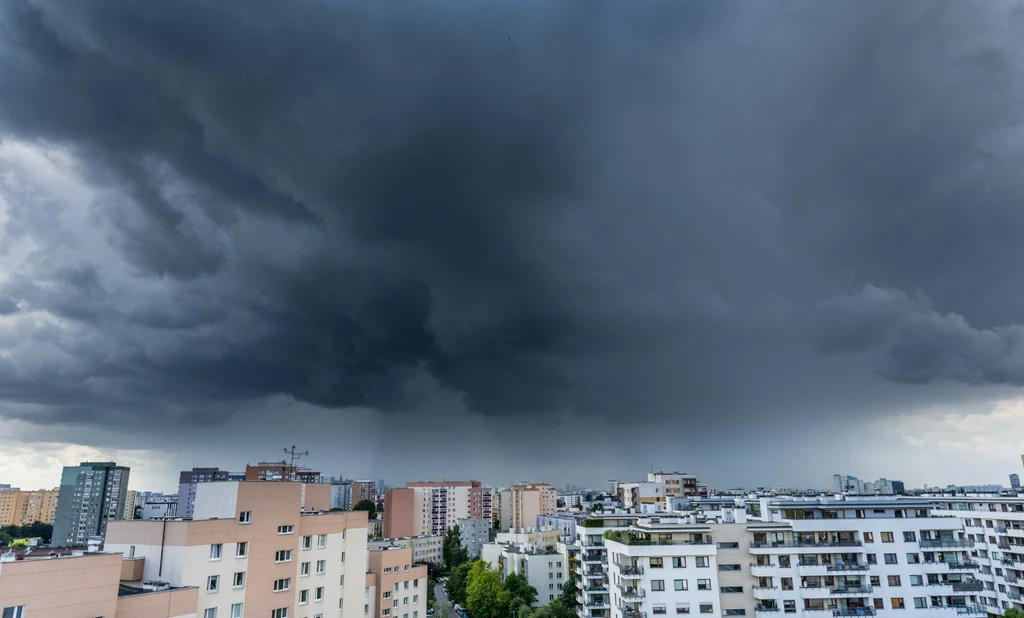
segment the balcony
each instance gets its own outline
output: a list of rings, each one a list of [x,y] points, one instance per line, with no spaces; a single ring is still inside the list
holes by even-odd
[[[869,565],[865,563],[840,563],[842,564],[827,565],[827,571],[830,572],[857,571],[866,571],[869,569]]]
[[[586,564],[595,563],[606,563],[607,559],[605,555],[599,554],[592,554],[588,555],[584,555],[582,558],[582,562]]]
[[[988,609],[983,606],[976,606],[956,607],[956,615],[978,615],[983,616],[988,614]],[[994,610],[997,608],[991,608]]]
[[[849,617],[872,616],[876,615],[874,608],[870,607],[863,607],[865,608],[833,610],[833,617]]]
[[[962,561],[953,563],[949,562],[946,562],[947,568],[950,570],[977,570],[981,568],[978,562],[969,560],[964,560]]]
[[[952,590],[955,592],[979,592],[985,589],[982,581],[970,581],[968,582],[952,582]]]
[[[920,539],[919,544],[922,549],[927,548],[969,549],[975,547],[975,541],[966,539]]]
[[[588,609],[610,609],[610,602],[607,598],[603,600],[598,600],[586,602],[582,605]]]
[[[836,595],[856,595],[860,596],[870,594],[872,591],[872,586],[868,585],[864,585],[860,586],[846,586],[830,587],[830,593]]]
[[[634,576],[638,576],[644,574],[644,567],[637,565],[620,565],[620,574],[624,576],[629,575]]]
[[[641,602],[645,597],[645,589],[629,588],[624,588],[619,586],[620,596],[624,601],[631,602]]]
[[[777,564],[771,563],[760,564],[752,563],[750,565],[751,574],[754,576],[774,576],[774,571],[777,567]]]
[[[596,586],[594,585],[584,586],[584,591],[587,593],[600,593],[607,594],[608,590],[607,586],[600,585]]]
[[[777,613],[781,611],[780,607],[774,606],[772,607],[760,605],[755,606],[755,611],[758,612]]]
[[[642,611],[632,609],[625,606],[620,606],[619,608],[622,613],[623,618],[647,618],[647,613]]]
[[[581,544],[583,548],[603,548],[604,544],[603,539],[593,539],[587,540],[585,537]]]
[[[994,525],[994,529],[997,533],[1002,534],[1006,534],[1007,530],[1006,526],[999,524]]]
[[[853,540],[833,539],[835,540],[817,541],[811,541],[807,540],[803,541],[777,542],[754,542],[750,543],[750,549],[792,548],[845,547],[859,547],[864,546],[862,542],[857,540]]]
[[[583,576],[586,578],[604,578],[604,572],[599,569],[593,569],[584,572]]]

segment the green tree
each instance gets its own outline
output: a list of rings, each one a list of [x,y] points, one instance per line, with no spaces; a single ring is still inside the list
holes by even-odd
[[[1015,608],[1008,608],[1003,611],[1003,618],[1024,618],[1024,611],[1019,610]]]
[[[23,539],[19,539],[13,541],[9,544],[10,548],[16,550],[26,550],[29,546],[29,542]]]
[[[7,533],[7,532],[0,530],[0,547],[5,547],[9,545],[12,540],[12,536]]]
[[[449,570],[453,569],[468,560],[468,554],[466,549],[462,545],[459,525],[455,525],[447,531],[444,537],[442,550],[444,566]]]
[[[509,595],[509,602],[511,607],[522,605],[530,606],[537,601],[537,591],[522,574],[514,573],[505,577],[504,587]]]
[[[509,601],[509,594],[504,588],[497,572],[491,569],[482,560],[478,560],[472,564],[467,576],[466,599],[466,607],[473,618],[504,618],[508,615]]]
[[[451,570],[446,587],[448,598],[453,603],[464,605],[467,599],[467,585],[468,575],[473,563],[469,562],[464,562]]]
[[[363,499],[356,504],[353,508],[353,511],[366,511],[370,514],[371,519],[376,510],[376,504],[372,501],[368,499]]]
[[[563,584],[561,593],[558,599],[570,614],[575,614],[579,604],[577,597],[577,587],[578,575],[575,573],[570,573],[568,580]]]

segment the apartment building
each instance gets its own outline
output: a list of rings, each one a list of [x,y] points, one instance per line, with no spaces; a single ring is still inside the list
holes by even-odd
[[[662,512],[668,510],[666,505],[671,504],[673,499],[703,496],[707,496],[707,488],[699,484],[695,476],[679,472],[653,472],[648,474],[647,481],[624,483],[617,483],[617,494],[619,501],[625,508],[647,513]]]
[[[284,461],[278,462],[260,462],[255,465],[247,464],[244,475],[244,481],[290,481],[306,483],[321,483],[321,473],[307,468],[291,465]]]
[[[554,528],[534,529],[515,530],[506,532],[498,532],[495,536],[494,542],[500,545],[505,545],[509,544],[518,545],[527,545],[550,549],[554,549],[561,540],[561,530]]]
[[[0,489],[0,526],[12,525],[23,526],[31,524],[37,521],[44,523],[53,524],[55,520],[59,489],[45,490],[22,490],[15,488]]]
[[[604,536],[606,532],[625,529],[637,521],[638,515],[630,513],[614,513],[597,516],[579,521],[576,525],[577,542],[572,545],[579,550],[574,551],[570,548],[567,552],[569,559],[570,571],[579,574],[577,582],[580,605],[578,612],[579,618],[607,618],[611,611],[611,599],[609,587],[609,561]]]
[[[179,471],[178,502],[174,512],[177,517],[189,518],[193,515],[196,488],[199,483],[213,482],[230,480],[231,473],[216,467],[194,467],[190,470]]]
[[[460,540],[462,547],[466,549],[468,557],[474,559],[480,557],[482,546],[489,542],[492,523],[489,519],[475,519],[468,518],[458,520],[458,524],[460,535]]]
[[[79,551],[69,555],[34,557],[24,557],[12,553],[0,554],[0,614],[5,618],[94,618],[101,615],[110,618],[196,618],[198,591],[196,587],[144,586],[134,576],[133,562],[125,560],[121,554]]]
[[[971,547],[971,560],[979,563],[975,574],[980,602],[989,615],[1001,615],[1004,610],[1012,608],[1024,611],[1024,497],[1017,496],[989,495],[959,496],[930,496],[926,498],[932,505],[934,515],[958,518],[963,524],[967,542]]]
[[[192,519],[110,522],[105,548],[131,558],[145,558],[143,580],[200,588],[197,608],[200,618],[237,618],[241,616],[268,616],[272,618],[300,618],[320,616],[363,618],[363,593],[367,563],[366,512],[329,512],[329,485],[294,482],[248,482],[230,481],[198,484]]]
[[[505,488],[499,492],[499,527],[501,531],[506,531],[526,528],[534,526],[539,515],[549,515],[555,512],[557,504],[557,490],[549,485],[537,483],[529,483]]]
[[[419,564],[430,564],[441,565],[443,561],[443,536],[422,535],[393,538],[387,538],[369,542],[369,549],[374,550],[389,547],[409,547],[412,551],[412,562]]]
[[[383,546],[369,551],[368,570],[361,616],[368,618],[426,618],[428,575],[426,566],[414,563],[411,547],[393,546]]]
[[[483,486],[477,481],[406,482],[406,488],[390,488],[385,495],[384,522],[384,536],[442,535],[461,519],[492,519],[490,488]]]
[[[376,501],[377,494],[376,489],[377,486],[375,481],[367,480],[353,480],[351,483],[351,503],[353,506],[364,500]]]
[[[175,495],[166,496],[157,494],[143,497],[139,505],[139,519],[150,519],[171,518],[176,517],[176,510],[179,503],[179,496]]]
[[[480,558],[497,570],[502,580],[509,575],[516,573],[523,575],[531,586],[537,590],[537,599],[533,606],[537,607],[545,605],[561,594],[562,587],[568,578],[569,564],[567,557],[555,549],[548,549],[541,546],[491,543],[483,545]]]
[[[78,466],[66,466],[63,470],[54,518],[54,528],[51,544],[56,547],[84,546],[89,537],[105,535],[108,520],[124,519],[128,492],[130,469],[112,462],[83,462]]]
[[[536,526],[541,529],[548,528],[554,528],[560,530],[561,541],[567,543],[572,543],[576,541],[576,523],[586,518],[589,516],[583,513],[557,512],[555,514],[549,515],[541,515],[537,517]]]

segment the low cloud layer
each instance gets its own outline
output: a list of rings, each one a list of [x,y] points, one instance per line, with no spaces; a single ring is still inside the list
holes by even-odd
[[[1024,299],[1017,272],[1024,257],[1020,117],[1023,14],[1010,0],[985,2],[589,3],[541,1],[364,3],[339,0],[179,2],[9,0],[0,6],[0,407],[0,415],[26,421],[112,427],[219,423],[258,401],[282,396],[343,414],[353,406],[399,415],[427,407],[441,393],[472,414],[490,418],[615,417],[626,410],[642,422],[729,423],[770,410],[786,421],[881,414],[950,396],[947,386],[1012,385],[1024,383],[1021,325]]]

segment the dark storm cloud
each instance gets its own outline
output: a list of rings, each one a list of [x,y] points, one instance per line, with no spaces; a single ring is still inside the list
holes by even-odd
[[[1008,2],[683,3],[230,1],[137,3],[120,0],[9,0],[0,7],[0,133],[19,142],[66,149],[91,188],[87,223],[104,241],[68,247],[78,230],[55,225],[57,207],[13,184],[3,186],[13,233],[31,234],[40,248],[0,281],[0,314],[7,316],[0,394],[6,401],[39,404],[28,418],[78,420],[174,406],[179,410],[285,394],[322,407],[415,408],[432,388],[463,394],[472,410],[485,414],[552,412],[608,414],[628,409],[654,416],[781,406],[799,415],[849,386],[841,358],[866,356],[863,373],[899,382],[1021,383],[1017,326],[1024,298],[1014,274],[1021,264],[1020,80],[1014,44],[1024,33]],[[821,373],[807,385],[808,365]]]

